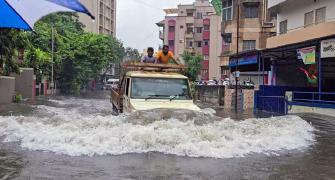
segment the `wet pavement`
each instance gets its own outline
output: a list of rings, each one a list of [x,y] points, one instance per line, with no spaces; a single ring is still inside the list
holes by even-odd
[[[205,114],[197,114],[190,112],[173,112],[164,110],[158,113],[149,112],[117,117],[112,115],[110,105],[106,95],[76,97],[56,97],[50,100],[39,100],[32,105],[28,103],[0,106],[0,179],[141,179],[269,179],[335,179],[335,119],[330,117],[312,114],[300,114],[300,118],[296,116],[272,117],[268,114],[257,113],[263,119],[252,119],[253,113],[249,112],[234,114],[215,107],[216,115],[211,114],[211,109],[205,110]],[[113,142],[112,138],[120,138]]]

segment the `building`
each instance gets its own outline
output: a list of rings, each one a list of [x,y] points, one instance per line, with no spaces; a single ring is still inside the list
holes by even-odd
[[[230,72],[236,70],[237,64],[239,64],[238,69],[241,73],[241,81],[251,79],[255,82],[257,82],[258,74],[257,58],[254,54],[250,55],[251,59],[239,59],[239,63],[235,63],[237,60],[230,61],[230,56],[239,53],[243,53],[257,49],[261,49],[266,48],[266,38],[276,33],[275,24],[275,17],[270,16],[267,11],[267,0],[222,0],[222,36],[224,40],[223,50],[221,54],[220,64],[221,68],[221,75],[224,77],[230,76]]]
[[[268,79],[268,86],[261,87],[257,101],[257,108],[259,109],[272,111],[276,108],[280,113],[284,111],[289,113],[310,112],[326,114],[335,116],[335,30],[335,0],[269,0],[268,3],[269,12],[277,15],[277,31],[276,35],[267,39],[266,48],[260,51],[261,55],[261,59],[267,59],[271,65],[271,75]],[[286,97],[286,102],[284,98],[279,97]]]
[[[221,29],[221,17],[215,14],[215,10],[208,0],[197,0],[192,4],[180,5],[176,8],[169,9],[165,9],[166,16],[164,20],[157,23],[160,28],[159,37],[163,42],[163,44],[169,45],[170,49],[174,53],[177,58],[182,59],[182,55],[185,50],[196,54],[201,54],[203,57],[201,74],[199,79],[208,80],[213,78],[220,79],[219,57],[221,53],[222,46]]]
[[[80,0],[88,9],[95,17],[95,21],[92,21],[88,16],[81,14],[79,14],[79,20],[86,26],[85,29],[86,31],[95,33],[111,35],[115,37],[116,33],[116,0]]]

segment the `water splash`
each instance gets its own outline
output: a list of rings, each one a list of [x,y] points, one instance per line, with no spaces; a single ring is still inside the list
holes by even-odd
[[[215,117],[212,110],[206,110],[201,113],[187,111],[165,110],[138,112],[132,114],[116,116],[100,113],[107,108],[98,102],[75,99],[71,101],[61,101],[58,105],[66,106],[70,104],[75,105],[70,108],[46,106],[37,106],[36,114],[44,113],[44,116],[14,117],[0,117],[0,136],[5,136],[5,142],[20,142],[21,146],[26,149],[47,151],[74,156],[86,155],[90,156],[97,155],[117,155],[129,153],[144,153],[153,151],[181,156],[223,158],[241,157],[253,153],[273,154],[286,150],[303,149],[313,144],[315,140],[314,128],[298,116],[288,116],[259,119],[248,119],[244,121],[237,121]]]

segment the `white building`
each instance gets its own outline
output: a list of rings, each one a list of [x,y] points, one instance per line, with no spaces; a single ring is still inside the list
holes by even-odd
[[[269,38],[267,42],[267,48],[271,48],[304,41],[317,38],[329,36],[334,34],[335,26],[335,0],[268,0],[268,7],[270,12],[277,14],[277,37]]]

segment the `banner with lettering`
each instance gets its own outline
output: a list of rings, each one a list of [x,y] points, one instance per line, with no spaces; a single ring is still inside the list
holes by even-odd
[[[313,47],[309,47],[300,49],[297,50],[298,58],[298,59],[302,59],[304,63],[304,64],[308,65],[311,64],[315,64],[316,62],[316,48],[314,45]]]
[[[327,40],[321,41],[321,58],[328,58],[335,57],[335,39],[331,39]]]

